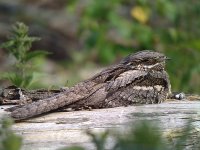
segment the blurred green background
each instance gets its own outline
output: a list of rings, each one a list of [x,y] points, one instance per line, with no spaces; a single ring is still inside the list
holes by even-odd
[[[153,1],[145,0],[57,0],[0,0],[0,44],[6,41],[10,33],[11,26],[18,21],[23,22],[29,26],[30,31],[30,35],[41,37],[43,39],[34,43],[32,49],[41,49],[52,53],[46,58],[37,58],[32,63],[36,64],[37,70],[34,74],[34,83],[30,88],[50,87],[53,85],[56,87],[65,86],[69,86],[79,81],[87,78],[107,66],[117,62],[126,55],[137,51],[146,49],[155,50],[164,53],[172,59],[167,65],[167,70],[169,73],[173,91],[182,91],[188,93],[200,93],[200,1],[196,0],[155,0]],[[0,49],[0,72],[10,71],[12,65],[15,61],[5,49]],[[5,80],[0,80],[1,87],[11,84]]]

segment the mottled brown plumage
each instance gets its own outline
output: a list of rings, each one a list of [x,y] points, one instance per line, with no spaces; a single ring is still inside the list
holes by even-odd
[[[64,92],[52,97],[18,107],[16,109],[12,109],[11,116],[16,119],[25,119],[31,117],[60,108],[65,106],[71,108],[77,109],[85,106],[95,108],[103,108],[123,106],[138,104],[147,104],[160,103],[164,101],[171,92],[171,88],[169,79],[167,73],[164,69],[165,65],[166,56],[160,53],[146,50],[128,56],[122,60],[119,64],[114,65],[104,70],[93,77],[85,81],[79,83],[73,87],[66,89]]]

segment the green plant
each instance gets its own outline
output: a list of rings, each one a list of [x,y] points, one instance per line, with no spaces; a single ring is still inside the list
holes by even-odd
[[[198,30],[200,26],[199,15],[200,1],[196,0],[192,1],[192,3],[186,0],[179,1],[165,0],[157,0],[153,1],[147,0],[86,0],[87,4],[81,5],[80,1],[73,1],[68,7],[71,13],[74,9],[73,15],[78,11],[80,16],[79,33],[80,40],[84,43],[83,54],[86,58],[85,60],[90,60],[91,58],[101,64],[113,63],[116,58],[124,56],[136,51],[136,50],[151,49],[165,53],[168,56],[172,58],[172,61],[168,63],[167,69],[170,75],[173,91],[181,91],[193,93],[199,93],[200,89],[200,76],[200,65],[199,61],[200,53],[200,30]]]
[[[166,150],[166,146],[164,140],[161,135],[161,132],[159,132],[159,128],[153,123],[149,121],[144,121],[142,122],[141,122],[129,131],[127,135],[123,136],[115,136],[117,140],[117,143],[113,149],[116,150],[139,150],[137,149],[144,150]]]
[[[95,145],[96,149],[97,150],[104,150],[105,148],[105,144],[106,146],[107,139],[109,135],[109,134],[108,130],[104,132],[99,134],[95,134],[89,131],[87,133],[91,138],[92,139],[92,143]]]
[[[22,143],[22,138],[14,133],[11,129],[11,126],[13,122],[11,119],[7,118],[4,117],[1,121],[0,119],[0,149],[3,150],[20,150]]]
[[[109,149],[114,150],[171,150],[183,150],[188,148],[188,147],[192,149],[198,149],[200,148],[200,144],[199,139],[200,135],[199,132],[193,132],[194,128],[192,128],[192,120],[188,121],[186,124],[185,128],[181,129],[174,130],[170,132],[168,130],[168,134],[163,135],[157,124],[154,122],[149,121],[145,120],[147,121],[141,121],[137,123],[136,123],[128,130],[122,130],[126,132],[124,132],[113,130],[106,131],[102,133],[98,134],[93,133],[91,132],[87,132],[91,139],[91,141],[94,145],[96,150],[104,150],[106,149],[106,145],[110,140],[107,139],[111,137],[113,143],[110,143]],[[85,149],[80,147],[74,146],[76,147],[65,148],[61,150],[83,150]]]
[[[23,23],[18,22],[13,26],[11,34],[7,42],[3,43],[0,47],[6,49],[10,55],[14,56],[15,60],[14,69],[12,72],[5,73],[0,77],[6,79],[7,79],[13,84],[19,87],[27,88],[30,87],[33,81],[34,73],[35,70],[34,65],[30,64],[32,60],[41,56],[47,55],[48,53],[44,51],[40,51],[36,50],[34,51],[30,51],[33,42],[39,40],[39,38],[35,37],[30,37],[28,34],[28,27]]]

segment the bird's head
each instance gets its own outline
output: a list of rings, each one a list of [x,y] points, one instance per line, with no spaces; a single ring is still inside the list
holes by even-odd
[[[148,70],[164,70],[165,66],[165,61],[169,59],[165,55],[161,53],[148,50],[144,50],[130,55],[125,58],[121,61],[121,64],[126,65],[127,65],[133,69]]]

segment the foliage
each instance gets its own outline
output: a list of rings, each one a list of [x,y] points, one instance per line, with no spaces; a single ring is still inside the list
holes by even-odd
[[[14,68],[13,72],[4,73],[1,77],[4,78],[8,79],[11,83],[19,87],[23,87],[26,88],[30,86],[32,84],[34,76],[34,68],[32,64],[31,66],[31,63],[35,58],[46,55],[48,53],[47,52],[36,50],[38,51],[30,51],[30,49],[32,45],[33,42],[39,40],[39,38],[33,37],[28,36],[28,28],[25,24],[18,22],[13,26],[13,27],[11,36],[9,38],[7,42],[3,43],[0,47],[6,49],[10,55],[14,56],[15,60]]]
[[[108,138],[110,137],[113,139],[114,143],[113,142],[113,147],[108,149],[115,150],[146,150],[171,150],[169,149],[176,150],[181,150],[185,149],[186,145],[188,146],[187,143],[194,135],[189,134],[192,130],[192,125],[191,127],[192,122],[190,121],[187,123],[185,128],[178,132],[174,131],[170,134],[177,134],[177,138],[175,142],[171,140],[170,135],[166,135],[165,137],[161,134],[161,130],[159,129],[158,125],[153,122],[147,121],[142,121],[131,127],[133,128],[129,130],[124,133],[117,131],[106,131],[100,134],[95,134],[91,132],[87,132],[88,134],[91,138],[91,140],[94,145],[96,150],[102,150],[106,149],[106,143],[108,143]],[[190,146],[191,149],[199,149],[200,145],[198,140],[200,135],[196,132],[198,137],[195,139],[198,141],[194,141]],[[83,150],[84,148],[79,147],[75,146],[77,147],[73,147],[62,149],[63,150]]]
[[[128,135],[123,137],[119,136],[115,137],[117,138],[117,143],[114,149],[119,150],[130,150],[128,149],[136,150],[140,149],[141,150],[149,149],[150,150],[158,150],[167,148],[165,146],[165,145],[164,141],[161,136],[161,133],[159,132],[154,132],[159,130],[159,128],[158,127],[152,124],[149,123],[151,122],[142,122],[141,124],[137,125],[137,127],[129,132]]]
[[[200,55],[200,35],[199,26],[200,28],[199,13],[200,1],[196,0],[190,2],[186,0],[179,1],[165,0],[157,0],[153,1],[145,0],[109,0],[111,1],[103,0],[87,0],[83,6],[80,1],[74,1],[67,6],[71,12],[79,12],[80,17],[79,34],[80,39],[84,45],[85,52],[83,53],[86,58],[96,58],[97,61],[103,64],[111,63],[119,56],[126,55],[137,50],[148,49],[153,49],[164,53],[168,56],[172,58],[172,61],[168,63],[167,69],[169,72],[172,83],[173,90],[183,90],[186,92],[200,92],[200,65],[199,61]]]
[[[91,141],[94,145],[96,150],[105,150],[109,138],[112,138],[113,146],[109,149],[114,150],[139,150],[137,149],[144,150],[170,150],[168,149],[177,150],[183,150],[187,144],[187,140],[191,142],[192,137],[195,137],[191,134],[192,128],[192,119],[186,125],[186,127],[180,131],[173,131],[173,133],[163,136],[158,126],[155,122],[147,121],[141,121],[133,125],[131,129],[125,130],[125,132],[113,130],[108,130],[99,134],[88,131],[87,132],[91,139]],[[0,122],[0,150],[20,150],[22,143],[22,138],[14,133],[11,129],[13,122],[10,118],[4,118]],[[195,136],[197,136],[193,141],[193,144],[189,146],[192,149],[199,149],[200,147],[199,138],[200,136],[198,132],[195,132]],[[60,149],[61,150],[85,150],[85,148],[78,146],[74,146]],[[171,138],[171,134],[176,135],[176,143]]]
[[[4,119],[0,120],[0,149],[3,150],[20,150],[22,143],[22,138],[14,133],[11,129],[11,127],[12,123],[13,123],[11,119],[6,118],[2,118]]]
[[[95,134],[89,131],[86,133],[92,138],[92,142],[95,146],[97,150],[104,150],[105,148],[105,147],[109,133],[110,132],[106,131],[100,134]]]

